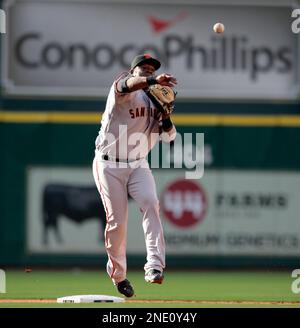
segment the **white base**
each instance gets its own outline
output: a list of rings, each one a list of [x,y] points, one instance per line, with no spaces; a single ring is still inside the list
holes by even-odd
[[[68,296],[59,298],[57,298],[57,303],[88,303],[107,302],[125,302],[124,298],[106,295],[76,295],[72,296]]]

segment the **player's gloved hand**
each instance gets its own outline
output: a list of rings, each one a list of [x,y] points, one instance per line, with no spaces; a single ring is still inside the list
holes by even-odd
[[[167,119],[173,111],[174,107],[174,102],[177,92],[170,87],[166,85],[155,84],[150,86],[147,92],[148,97],[150,98],[155,106],[162,115],[162,119]]]

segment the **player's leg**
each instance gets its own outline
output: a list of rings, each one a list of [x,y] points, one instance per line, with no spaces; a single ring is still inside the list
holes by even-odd
[[[132,198],[136,200],[143,213],[143,227],[147,252],[147,261],[144,267],[146,274],[146,279],[147,273],[154,270],[154,276],[149,280],[145,279],[150,282],[161,283],[163,279],[162,273],[165,266],[165,244],[162,226],[159,213],[159,202],[157,197],[155,181],[151,171],[148,167],[144,168],[140,167],[133,170],[128,182],[128,191]],[[154,277],[157,271],[162,272],[158,277]]]
[[[95,157],[93,164],[93,171],[94,179],[101,197],[106,213],[105,243],[105,247],[108,255],[107,271],[113,282],[115,284],[122,281],[126,278],[126,272],[127,268],[126,261],[126,246],[127,232],[128,210],[128,200],[126,183],[128,178],[128,169],[109,168],[106,161],[102,161]]]

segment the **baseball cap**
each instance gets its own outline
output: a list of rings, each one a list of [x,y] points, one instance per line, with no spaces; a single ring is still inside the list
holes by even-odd
[[[154,66],[155,70],[157,70],[159,69],[161,65],[160,61],[154,58],[149,54],[141,54],[143,55],[138,55],[135,57],[134,58],[131,64],[131,69],[133,69],[137,66],[139,66],[143,64],[148,63]]]

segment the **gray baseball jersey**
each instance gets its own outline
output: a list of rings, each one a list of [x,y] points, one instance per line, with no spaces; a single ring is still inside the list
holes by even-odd
[[[111,87],[107,100],[105,111],[102,117],[101,126],[98,137],[96,139],[96,147],[102,154],[106,154],[116,158],[133,160],[138,159],[145,158],[158,140],[161,131],[160,127],[161,115],[157,110],[152,102],[143,90],[139,90],[129,93],[120,93],[117,89],[117,84],[120,79],[125,77],[126,72],[118,78]],[[168,142],[171,140],[165,140],[168,134],[171,139],[175,139],[176,131],[174,125],[172,130],[165,134],[163,140]]]

